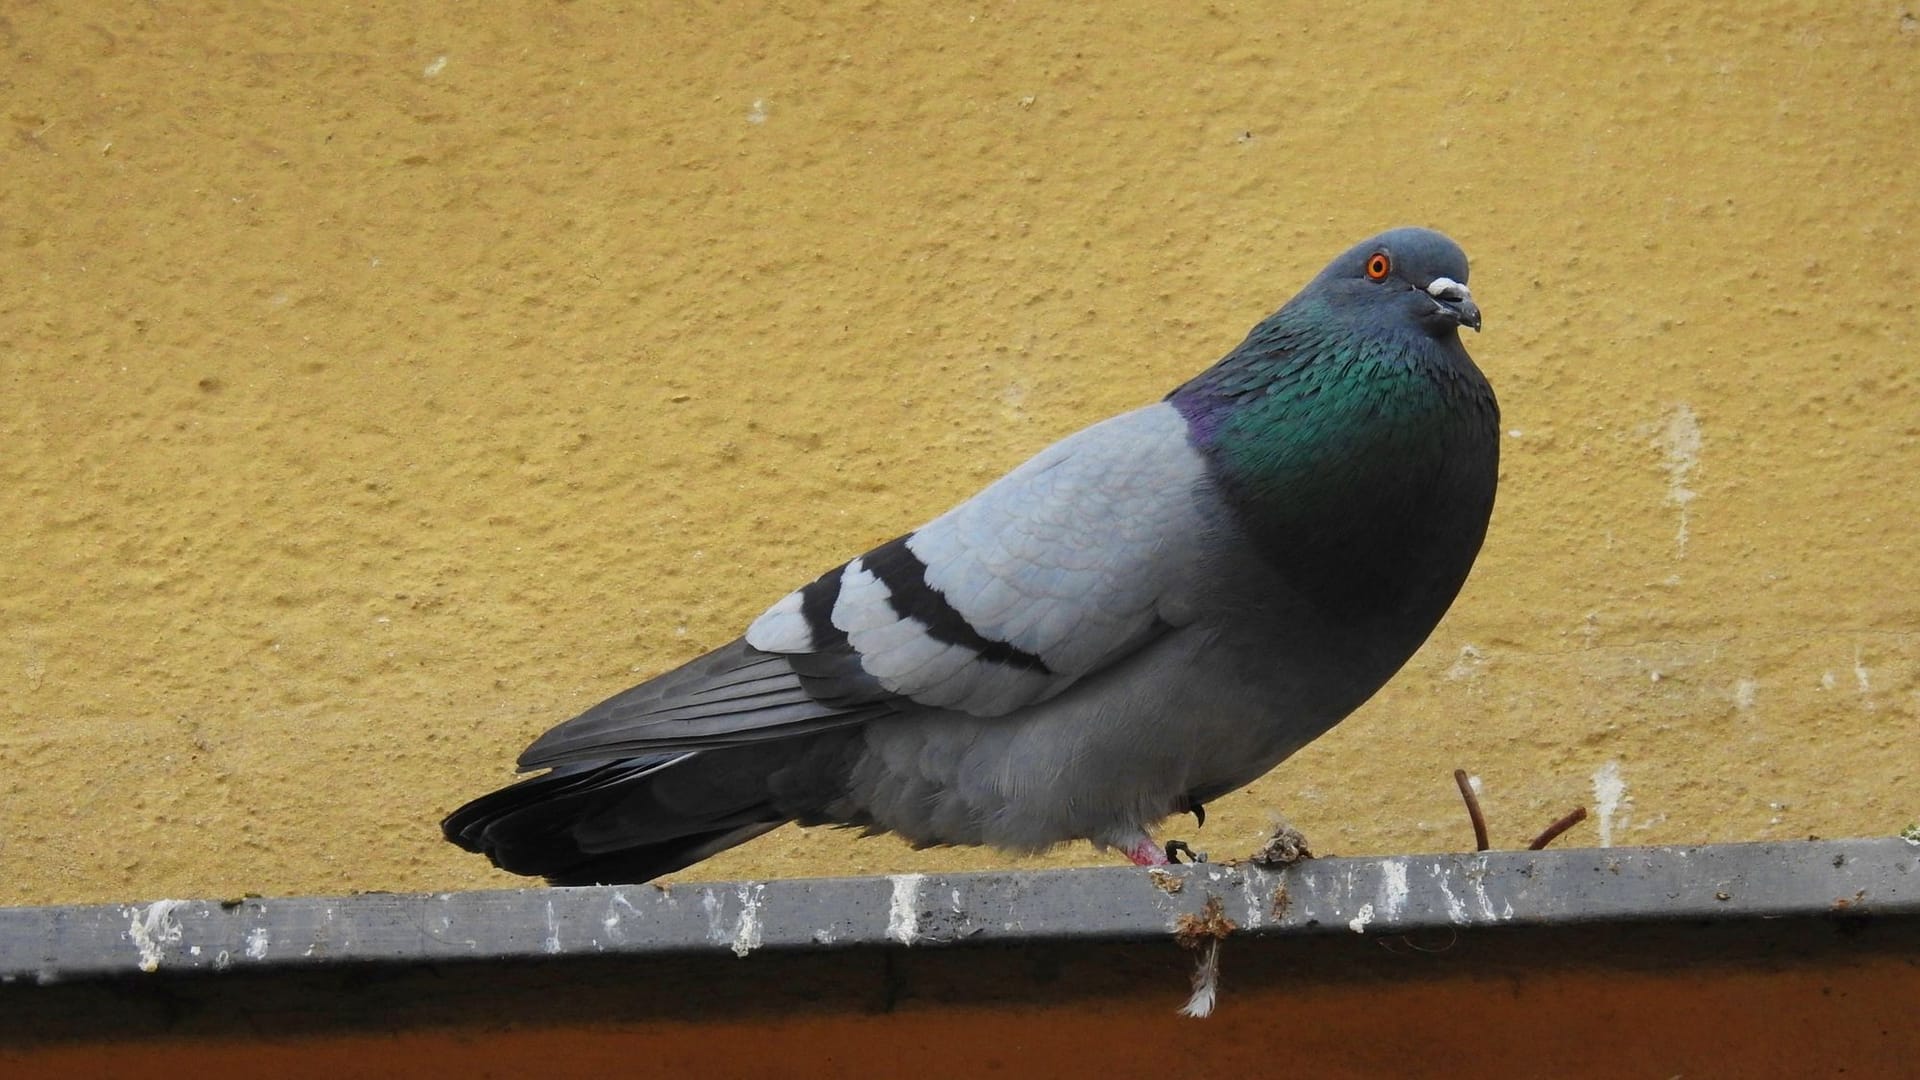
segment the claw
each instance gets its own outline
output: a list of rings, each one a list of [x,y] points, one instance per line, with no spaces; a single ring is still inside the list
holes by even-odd
[[[1179,864],[1178,854],[1185,853],[1190,863],[1198,864],[1207,862],[1207,854],[1203,851],[1195,851],[1185,841],[1177,840],[1170,840],[1165,845],[1165,855],[1169,864]]]
[[[1197,827],[1204,827],[1206,819],[1206,810],[1204,804],[1198,803],[1193,803],[1190,807],[1190,812],[1196,817]]]

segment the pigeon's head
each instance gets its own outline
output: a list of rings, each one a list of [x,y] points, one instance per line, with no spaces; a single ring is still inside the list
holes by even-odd
[[[1435,338],[1454,334],[1462,324],[1478,332],[1482,318],[1468,288],[1468,262],[1462,249],[1445,235],[1432,230],[1409,227],[1387,231],[1358,244],[1338,257],[1303,291],[1302,297],[1315,296],[1343,314],[1366,322],[1399,328],[1414,327]]]

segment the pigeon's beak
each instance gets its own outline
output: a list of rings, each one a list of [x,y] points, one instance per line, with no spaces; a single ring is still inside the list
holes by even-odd
[[[1444,311],[1458,323],[1478,332],[1482,324],[1481,314],[1466,285],[1445,277],[1437,277],[1429,284],[1426,291],[1440,309]]]

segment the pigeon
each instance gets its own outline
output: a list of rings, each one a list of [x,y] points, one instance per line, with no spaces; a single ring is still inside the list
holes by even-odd
[[[1181,845],[1156,843],[1150,829],[1249,784],[1352,713],[1405,664],[1456,598],[1484,541],[1497,489],[1499,414],[1494,392],[1463,346],[1458,327],[1481,328],[1462,248],[1437,231],[1399,227],[1347,249],[1226,356],[1155,403],[1092,425],[1057,442],[944,514],[827,572],[765,609],[738,639],[601,703],[539,737],[517,760],[521,770],[548,770],[473,800],[444,819],[445,837],[506,870],[566,885],[638,883],[675,871],[790,822],[896,834],[917,846],[985,845],[1017,855],[1080,839],[1142,865],[1165,865]]]

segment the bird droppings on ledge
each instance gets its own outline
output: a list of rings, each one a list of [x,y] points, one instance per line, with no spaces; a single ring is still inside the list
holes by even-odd
[[[158,971],[167,946],[181,942],[184,932],[183,927],[175,917],[175,910],[191,904],[184,900],[161,899],[153,901],[144,907],[137,905],[126,907],[126,913],[131,919],[125,935],[138,951],[138,969],[150,974]]]
[[[1287,866],[1314,857],[1303,834],[1284,819],[1275,814],[1273,818],[1273,833],[1250,857],[1250,861],[1261,867],[1271,869]]]
[[[762,883],[741,884],[738,893],[741,909],[730,947],[736,956],[744,958],[750,952],[761,944],[760,907],[766,888]]]
[[[880,949],[1079,940],[1207,942],[1229,933],[1238,938],[1346,935],[1356,921],[1368,936],[1579,922],[1773,919],[1794,915],[1920,913],[1920,851],[1896,836],[1879,839],[1671,848],[1573,849],[1318,859],[1272,871],[1249,864],[982,873],[683,884],[674,890],[603,887],[252,900],[232,908],[217,900],[45,908],[0,908],[0,978],[17,982],[188,973],[312,969],[346,963],[400,965],[463,961],[560,961],[590,955],[713,955],[753,959],[765,951]]]
[[[704,939],[708,944],[728,948],[735,956],[744,958],[763,943],[762,911],[767,888],[765,882],[742,882],[730,885],[719,884],[700,887],[700,908],[704,926]],[[669,907],[675,906],[674,900],[664,892],[659,899]],[[627,900],[628,909],[639,911]]]
[[[1363,903],[1353,918],[1348,921],[1349,928],[1356,933],[1364,933],[1367,926],[1372,922],[1374,914],[1374,906],[1370,903]]]
[[[608,940],[617,943],[625,940],[625,933],[623,928],[625,915],[644,917],[643,913],[628,898],[623,888],[614,888],[609,898],[606,913],[601,923],[604,934]]]
[[[903,874],[890,877],[891,891],[887,924],[887,937],[902,945],[912,945],[919,937],[919,891],[926,874]]]
[[[1225,917],[1222,902],[1218,896],[1209,894],[1199,914],[1183,913],[1176,918],[1174,932],[1176,943],[1187,949],[1196,949],[1207,941],[1224,939],[1239,927],[1232,921]]]

